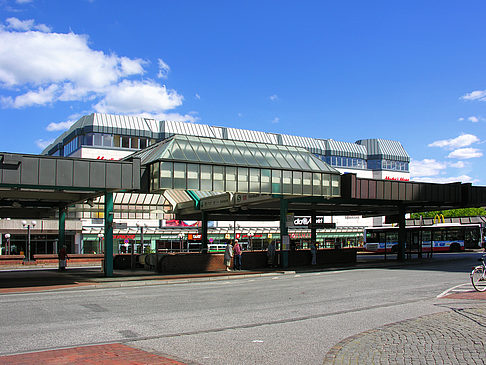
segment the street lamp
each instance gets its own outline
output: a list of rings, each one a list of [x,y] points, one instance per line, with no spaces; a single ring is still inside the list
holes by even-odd
[[[7,241],[6,242],[5,253],[8,255],[12,254],[11,253],[10,239],[11,235],[7,233],[6,235],[5,233],[5,237]]]
[[[99,241],[97,242],[99,243],[98,248],[99,248],[98,253],[102,253],[102,242],[104,235],[104,234],[100,232],[97,236],[98,236]]]
[[[141,223],[137,222],[136,224],[140,229],[140,245],[142,253],[143,253],[144,239],[144,228],[148,227],[146,223]],[[131,247],[131,270],[134,270],[136,265],[135,263],[134,248],[134,243],[132,240]]]
[[[250,232],[248,233],[249,241],[249,249],[252,250],[253,250],[252,239],[252,238],[254,235],[254,233]]]
[[[35,221],[28,222],[24,220],[22,222],[23,227],[26,228],[27,228],[27,233],[28,237],[26,249],[26,256],[25,260],[28,261],[30,261],[30,253],[31,239],[30,235],[31,227],[33,228],[36,226],[37,222]]]

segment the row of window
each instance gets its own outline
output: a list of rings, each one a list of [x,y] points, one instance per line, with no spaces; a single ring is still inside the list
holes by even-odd
[[[368,168],[372,170],[388,170],[395,171],[408,172],[409,170],[409,163],[407,162],[398,161],[384,160],[368,160]]]
[[[317,155],[317,157],[318,157],[327,163],[332,166],[339,167],[344,167],[360,169],[367,169],[367,164],[366,160],[358,158],[343,157],[337,156],[327,156]]]
[[[340,177],[337,175],[306,172],[239,167],[167,162],[151,164],[151,191],[156,192],[160,190],[171,189],[230,192],[249,193],[305,195],[324,196],[340,196]]]
[[[136,149],[144,149],[150,144],[155,143],[155,140],[145,138],[124,136],[118,135],[95,133],[89,133],[83,136],[77,136],[64,145],[62,156],[69,156],[83,145],[90,146],[110,147]],[[52,154],[55,156],[61,156],[61,151],[57,150]]]

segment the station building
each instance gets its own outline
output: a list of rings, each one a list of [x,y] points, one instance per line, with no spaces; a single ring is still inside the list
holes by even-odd
[[[140,117],[94,113],[82,117],[43,151],[44,155],[110,160],[119,160],[156,143],[176,135],[203,137],[233,141],[237,143],[251,142],[304,148],[341,173],[354,173],[357,177],[388,180],[410,181],[409,167],[410,157],[399,141],[379,139],[362,139],[353,143],[322,138],[314,138],[192,123],[172,121],[163,121]],[[132,241],[136,242],[135,249],[140,252],[149,247],[161,250],[184,250],[197,249],[200,236],[197,221],[178,221],[172,214],[173,207],[178,203],[208,196],[209,192],[165,190],[162,194],[142,194],[116,193],[114,197],[114,253],[129,252]],[[73,229],[67,231],[67,241],[71,246],[71,252],[82,253],[100,253],[103,237],[103,197],[69,209],[68,219],[82,224],[71,223]],[[209,223],[209,241],[216,243],[235,237],[255,248],[264,248],[266,240],[279,238],[279,222],[228,222],[218,221]],[[337,241],[343,246],[358,245],[362,240],[363,229],[368,226],[380,226],[383,221],[381,217],[365,218],[358,216],[337,216],[333,217],[317,217],[317,221],[335,223],[337,228],[318,230],[317,237],[324,247],[334,245]],[[294,225],[290,232],[290,237],[303,245],[310,239],[310,232],[306,228],[311,217],[295,217]],[[48,254],[55,245],[46,234],[42,234],[42,249]],[[24,232],[18,228],[19,234]]]

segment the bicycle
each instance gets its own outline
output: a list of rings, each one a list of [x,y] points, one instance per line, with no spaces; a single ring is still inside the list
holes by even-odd
[[[471,281],[473,286],[476,291],[482,292],[486,291],[486,267],[484,258],[486,255],[485,253],[480,259],[477,260],[481,262],[481,265],[475,266],[470,275]]]

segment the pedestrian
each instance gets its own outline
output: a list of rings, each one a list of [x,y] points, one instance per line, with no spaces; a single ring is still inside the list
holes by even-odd
[[[314,265],[316,265],[316,261],[317,247],[317,242],[316,244],[315,242],[311,244],[311,252],[312,260],[311,264]]]
[[[235,240],[235,243],[233,248],[234,256],[234,260],[233,258],[234,264],[234,270],[241,270],[241,261],[242,263],[241,256],[242,252],[240,244],[239,245],[238,240]]]
[[[270,241],[267,248],[267,260],[269,268],[274,266],[275,252],[275,245],[273,241]]]
[[[231,260],[233,256],[233,250],[232,246],[231,241],[228,241],[225,249],[224,258],[224,263],[226,267],[226,271],[231,271],[230,267],[231,265]]]
[[[58,255],[59,263],[59,271],[63,271],[66,269],[68,256],[66,250],[66,246],[62,246],[62,247],[59,251]]]

